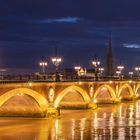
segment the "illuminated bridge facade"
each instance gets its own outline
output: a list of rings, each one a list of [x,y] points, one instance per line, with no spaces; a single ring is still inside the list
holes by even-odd
[[[130,100],[135,99],[140,97],[140,82],[138,81],[109,81],[89,82],[81,82],[77,81],[79,82],[31,82],[15,83],[9,82],[11,83],[1,83],[0,86],[0,108],[11,98],[18,95],[18,96],[27,95],[33,98],[39,106],[41,108],[42,112],[46,112],[49,107],[52,106],[56,109],[59,105],[61,107],[86,106],[91,103],[115,103],[119,102],[124,99],[125,100]]]

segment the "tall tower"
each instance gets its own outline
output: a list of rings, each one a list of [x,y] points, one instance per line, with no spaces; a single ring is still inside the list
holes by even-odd
[[[114,72],[113,71],[113,59],[112,46],[112,41],[110,37],[108,44],[108,46],[107,50],[108,48],[107,53],[107,76],[111,76],[109,77],[113,76]]]

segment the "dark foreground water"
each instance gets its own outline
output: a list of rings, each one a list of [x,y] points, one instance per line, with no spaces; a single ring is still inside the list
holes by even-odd
[[[60,119],[47,119],[15,118],[0,118],[0,140],[72,140],[109,140],[113,140],[117,139],[122,140],[139,140],[140,138],[140,101],[136,101],[136,102],[123,103],[115,105],[101,105],[95,110],[61,110],[61,115]]]

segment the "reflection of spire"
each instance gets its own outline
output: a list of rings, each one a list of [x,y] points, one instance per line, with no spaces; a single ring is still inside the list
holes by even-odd
[[[112,42],[110,37],[108,44],[108,48],[107,57],[107,76],[113,76],[113,60],[112,47]]]

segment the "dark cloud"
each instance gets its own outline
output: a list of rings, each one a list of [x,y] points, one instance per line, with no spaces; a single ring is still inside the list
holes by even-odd
[[[112,39],[115,63],[118,64],[122,60],[126,66],[129,60],[129,65],[133,66],[134,64],[139,62],[139,52],[137,48],[140,43],[140,15],[139,17],[140,9],[139,10],[140,0],[123,0],[125,1],[120,0],[114,1],[110,0],[106,1],[92,0],[60,0],[62,1],[54,0],[1,0],[0,3],[0,65],[3,67],[15,68],[24,69],[28,68],[36,70],[38,69],[38,62],[42,56],[46,56],[48,60],[53,56],[54,52],[54,47],[58,46],[60,55],[62,55],[64,59],[63,63],[63,67],[73,67],[77,63],[82,63],[84,66],[91,67],[91,63],[90,62],[94,55],[97,54],[103,62],[105,66],[106,51],[108,39],[110,38],[110,34],[112,34]],[[48,68],[53,68],[50,61]]]
[[[139,15],[140,9],[139,10],[140,1],[138,0],[120,0],[114,1],[110,0],[106,1],[92,0],[60,0],[62,1],[54,0],[19,0],[1,0],[0,5],[0,12],[1,16],[13,15],[24,16],[35,18],[42,18],[47,17],[45,18],[64,17],[71,16],[82,17],[97,20],[112,20],[116,20],[120,19],[125,20],[140,19]]]

